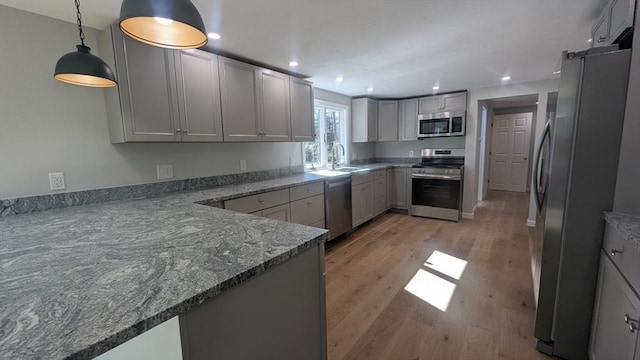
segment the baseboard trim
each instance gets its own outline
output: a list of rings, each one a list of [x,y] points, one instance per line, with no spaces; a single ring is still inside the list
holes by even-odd
[[[461,217],[464,219],[474,219],[474,212],[468,213],[462,212]]]
[[[527,219],[527,226],[530,227],[535,227],[536,225],[536,220]]]

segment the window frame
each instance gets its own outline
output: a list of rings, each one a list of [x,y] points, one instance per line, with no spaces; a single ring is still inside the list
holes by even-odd
[[[345,139],[343,145],[345,149],[344,165],[350,164],[351,156],[350,127],[350,107],[347,105],[323,100],[315,99],[313,112],[315,117],[315,112],[317,108],[321,108],[319,123],[320,130],[316,137],[320,144],[321,149],[320,150],[321,157],[320,162],[320,166],[314,169],[312,168],[308,168],[305,156],[305,146],[301,145],[302,159],[303,166],[305,171],[312,171],[318,169],[327,169],[331,167],[328,161],[328,147],[326,133],[327,126],[326,121],[326,109],[338,110],[342,112],[344,116],[340,124],[340,132],[341,138]]]

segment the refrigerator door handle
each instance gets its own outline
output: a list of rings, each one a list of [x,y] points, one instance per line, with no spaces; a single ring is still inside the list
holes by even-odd
[[[547,121],[544,128],[542,136],[537,147],[535,162],[536,175],[534,183],[534,191],[538,213],[541,213],[542,209],[544,194],[541,197],[539,191],[540,175],[540,162],[542,154],[542,150],[545,142],[545,139],[550,136],[550,123],[551,122]]]

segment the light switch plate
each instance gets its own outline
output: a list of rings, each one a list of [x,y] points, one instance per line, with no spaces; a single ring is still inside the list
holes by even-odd
[[[174,177],[172,165],[158,165],[156,166],[157,172],[157,178],[161,180],[162,179],[171,179]]]
[[[247,165],[246,160],[240,160],[240,170],[243,170],[241,171],[247,170]]]

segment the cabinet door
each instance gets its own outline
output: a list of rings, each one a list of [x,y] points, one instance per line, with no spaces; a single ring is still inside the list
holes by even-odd
[[[259,71],[259,87],[260,111],[262,115],[260,125],[260,130],[262,137],[261,141],[282,142],[286,142],[291,141],[291,122],[289,86],[289,76],[269,70],[263,69]]]
[[[258,79],[257,72],[257,68],[251,65],[223,57],[219,57],[219,67],[221,98],[223,130],[224,134],[224,141],[230,142],[237,141],[256,141],[260,140],[258,120],[261,118],[257,99]]]
[[[177,51],[175,53],[179,114],[182,133],[182,141],[213,142],[223,141],[220,97],[220,88],[218,72],[218,59],[217,55],[197,50]]]
[[[605,7],[595,24],[592,31],[592,47],[597,47],[606,46],[610,44],[609,35],[609,31],[610,11],[611,7],[609,2]]]
[[[362,220],[365,221],[372,219],[374,215],[374,189],[373,182],[369,182],[364,184],[363,183],[362,196]]]
[[[378,141],[378,107],[377,101],[371,99],[367,99],[367,135],[368,141]]]
[[[408,209],[407,198],[407,172],[402,168],[394,168],[392,171],[392,179],[393,187],[391,207],[395,208],[404,209]]]
[[[393,192],[393,169],[387,169],[386,172],[387,179],[386,184],[387,184],[386,203],[386,209],[387,209],[391,208]]]
[[[398,141],[398,101],[378,101],[378,141]]]
[[[442,105],[443,105],[442,109],[446,111],[466,109],[466,93],[456,93],[454,94],[443,95],[442,99]]]
[[[290,216],[290,207],[288,203],[279,206],[268,208],[252,214],[260,216],[267,218],[278,220],[286,222],[290,222],[291,217]]]
[[[292,141],[297,142],[314,141],[315,137],[314,118],[313,114],[314,106],[314,99],[312,83],[292,77],[290,77],[290,94]]]
[[[400,130],[399,139],[400,141],[404,141],[417,140],[417,133],[418,123],[417,119],[418,113],[418,99],[410,99],[408,100],[404,100],[400,102],[400,121],[399,132]]]
[[[368,127],[367,114],[367,100],[369,99],[363,98],[358,99],[351,100],[351,113],[352,135],[352,142],[368,142],[368,132],[367,125]]]
[[[177,115],[178,111],[175,93],[175,79],[173,50],[165,49],[144,44],[124,35],[117,26],[112,26],[111,31],[118,83],[118,87],[111,91],[118,91],[121,112],[121,117],[113,117],[110,121],[122,122],[122,124],[109,124],[121,127],[122,138],[112,138],[113,142],[179,141],[181,135],[175,131],[178,120]]]
[[[364,221],[362,205],[363,203],[363,192],[364,184],[357,185],[352,185],[352,226],[355,227],[359,225]]]
[[[634,8],[635,0],[612,0],[610,4],[609,34],[609,39],[612,44],[627,28],[633,26],[634,12]]]
[[[627,360],[638,359],[640,352],[637,348],[639,330],[630,331],[630,326],[637,328],[640,324],[636,322],[625,322],[625,316],[634,320],[640,320],[640,300],[623,278],[606,254],[602,251],[598,284],[592,329],[592,333],[589,352],[591,360]]]
[[[430,113],[440,111],[442,106],[441,101],[441,96],[430,96],[424,97],[419,99],[419,114]]]

